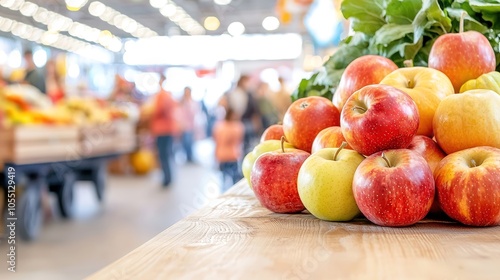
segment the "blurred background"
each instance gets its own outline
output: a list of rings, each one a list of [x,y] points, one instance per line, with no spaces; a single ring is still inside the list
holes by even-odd
[[[88,276],[131,251],[179,220],[208,203],[242,177],[241,172],[224,179],[219,164],[227,160],[237,162],[258,143],[262,132],[272,124],[279,123],[301,79],[309,77],[323,65],[350,30],[339,10],[341,0],[278,0],[274,1],[214,0],[31,0],[0,0],[0,161],[3,196],[9,192],[9,167],[15,168],[17,226],[16,231],[16,273],[10,273],[4,260],[0,266],[0,279],[77,279]],[[244,129],[236,144],[239,150],[226,155],[214,135],[214,127],[225,121],[228,110],[236,111],[235,117],[227,121],[240,123]],[[9,238],[13,234],[2,225],[0,250],[3,259],[8,261]],[[4,218],[9,216],[9,207],[4,198],[1,203]]]

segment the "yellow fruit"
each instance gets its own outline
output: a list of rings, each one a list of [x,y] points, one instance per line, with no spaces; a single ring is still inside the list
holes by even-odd
[[[469,90],[476,89],[487,89],[492,90],[499,94],[500,94],[500,73],[496,71],[494,71],[482,75],[475,79],[470,80],[463,84],[460,89],[460,93],[462,93]]]
[[[155,161],[155,157],[152,151],[147,149],[142,149],[136,152],[135,152],[130,155],[130,161],[133,168],[136,174],[144,175],[151,171],[153,169]]]
[[[481,146],[488,146],[500,148],[500,95],[491,90],[483,89],[476,89],[448,96],[441,101],[435,113],[433,124],[435,138],[440,147],[448,154],[469,148]]]

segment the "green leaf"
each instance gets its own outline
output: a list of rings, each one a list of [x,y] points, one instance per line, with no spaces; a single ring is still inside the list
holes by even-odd
[[[439,5],[438,0],[423,0],[422,8],[416,16],[413,22],[414,32],[414,43],[418,43],[417,42],[424,34],[426,27],[437,25],[445,32],[449,32],[452,26],[451,21],[446,15]]]
[[[488,1],[472,0],[468,1],[471,8],[476,12],[482,13],[483,12],[491,12],[495,13],[496,12],[500,12],[500,1],[492,1],[494,0]]]
[[[351,28],[355,31],[362,32],[369,35],[373,35],[377,30],[385,24],[384,15],[385,14],[386,0],[344,0],[341,5],[341,10],[344,17],[351,20]]]
[[[422,7],[422,0],[390,0],[387,6],[386,13],[386,20],[388,23],[403,24],[411,24],[418,12]]]
[[[465,10],[461,9],[451,8],[447,8],[446,10],[449,16],[454,19],[458,21],[460,21],[461,16],[462,12],[466,12],[465,16],[464,17],[464,30],[466,31],[471,30],[475,30],[479,32],[484,33],[489,29],[480,22],[470,16]]]
[[[374,37],[374,43],[377,45],[386,45],[392,42],[402,38],[408,34],[413,32],[413,26],[410,24],[405,25],[391,24],[386,24],[379,29],[376,33]]]

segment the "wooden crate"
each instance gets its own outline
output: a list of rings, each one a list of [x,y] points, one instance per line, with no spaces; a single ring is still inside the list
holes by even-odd
[[[115,153],[125,153],[133,151],[135,149],[137,141],[135,123],[127,121],[114,121],[116,122],[102,124],[90,125],[80,127],[79,134],[80,143],[79,154],[83,157],[96,156]]]
[[[67,160],[74,155],[79,146],[78,142],[79,132],[78,127],[74,126],[29,125],[4,129],[0,129],[0,164],[8,162],[20,164],[44,162]]]

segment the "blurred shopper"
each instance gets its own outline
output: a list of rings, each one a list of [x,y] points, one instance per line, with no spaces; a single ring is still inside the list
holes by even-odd
[[[56,66],[56,62],[53,60],[48,60],[46,66],[46,92],[49,97],[54,104],[65,98],[65,93],[63,77],[58,73]]]
[[[261,128],[261,124],[260,113],[257,101],[250,89],[250,77],[246,75],[242,75],[238,81],[236,87],[231,91],[223,96],[220,103],[223,106],[227,109],[233,110],[243,123],[245,128],[244,141],[244,153],[248,152],[252,147],[254,142],[258,135],[257,133]]]
[[[258,104],[261,115],[261,131],[258,132],[259,136],[263,131],[263,130],[273,124],[275,124],[281,121],[278,116],[278,112],[274,105],[270,100],[271,94],[270,89],[268,83],[261,82],[257,88],[256,93],[257,104]]]
[[[239,119],[235,112],[230,108],[228,108],[225,115],[224,119],[218,122],[214,125],[213,136],[215,143],[215,157],[219,164],[220,169],[222,173],[222,192],[224,192],[242,178],[238,164],[238,162],[241,158],[242,154],[242,147],[245,129],[243,124]]]
[[[198,103],[192,99],[191,91],[191,87],[185,87],[183,96],[180,102],[180,108],[182,128],[182,145],[186,155],[188,164],[193,162],[193,150],[195,129],[196,119],[200,111],[200,107]]]
[[[45,74],[44,74],[42,69],[37,68],[34,62],[33,58],[33,54],[31,50],[27,50],[24,54],[24,58],[26,65],[26,73],[23,81],[34,86],[43,93],[46,93],[46,87]]]
[[[165,76],[161,75],[159,83],[160,88],[158,93],[155,96],[153,112],[151,118],[151,132],[156,138],[156,143],[163,176],[163,181],[162,183],[163,187],[168,187],[172,181],[172,163],[174,158],[173,143],[178,131],[176,116],[177,104],[170,92],[163,89],[163,84],[165,80]]]
[[[270,99],[274,107],[277,110],[278,118],[281,122],[283,119],[284,115],[291,104],[292,103],[291,98],[291,93],[287,88],[284,79],[281,77],[279,77],[280,88],[278,91],[271,95],[271,99]]]

